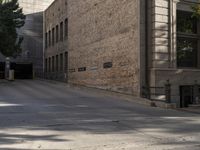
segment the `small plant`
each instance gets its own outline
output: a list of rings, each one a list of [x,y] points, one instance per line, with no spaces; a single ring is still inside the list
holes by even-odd
[[[200,19],[200,0],[199,1],[199,3],[193,6],[192,5],[193,12],[194,10],[193,17],[197,17],[195,18]]]

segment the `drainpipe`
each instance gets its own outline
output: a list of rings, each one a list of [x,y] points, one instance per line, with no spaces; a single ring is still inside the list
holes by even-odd
[[[148,6],[149,0],[145,0],[145,83],[146,85],[144,86],[149,87],[149,73],[148,69],[149,71],[149,67],[148,60],[149,62],[148,53],[148,47],[149,41],[148,37],[149,38],[148,23],[149,19],[148,18],[149,14],[148,16]]]
[[[173,24],[172,20],[173,16],[173,14],[172,10],[173,12],[172,7],[173,9],[172,4],[173,4],[172,0],[169,0],[168,9],[169,7],[168,18],[168,23],[169,21],[168,25],[168,29],[169,43],[168,54],[169,52],[169,68],[173,67],[173,61],[172,63],[173,58],[172,49],[172,43],[173,45],[172,40],[173,39],[172,36],[173,36],[172,33],[173,33],[172,30],[172,22]]]

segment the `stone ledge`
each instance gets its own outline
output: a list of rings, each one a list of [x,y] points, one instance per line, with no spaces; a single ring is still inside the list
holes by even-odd
[[[200,108],[200,104],[193,104],[189,105],[189,107],[196,108]]]
[[[177,108],[177,104],[175,103],[169,103],[161,102],[153,101],[153,102],[156,108],[157,107],[168,109],[176,109]]]

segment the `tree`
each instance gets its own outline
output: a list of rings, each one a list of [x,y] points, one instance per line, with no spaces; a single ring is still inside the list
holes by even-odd
[[[193,17],[195,17],[199,19],[200,19],[200,4],[200,0],[199,1],[199,3],[193,6],[192,8],[194,12],[193,15]]]
[[[21,51],[21,47],[20,47],[23,40],[23,37],[18,37],[17,30],[18,29],[22,27],[25,23],[25,16],[22,11],[22,8],[19,7],[18,0],[0,0],[0,52],[4,55],[8,57],[11,56],[17,56]]]

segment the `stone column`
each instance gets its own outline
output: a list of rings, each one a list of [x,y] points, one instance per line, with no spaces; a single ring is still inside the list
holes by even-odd
[[[173,68],[177,68],[177,39],[176,41],[177,37],[177,28],[176,30],[177,26],[177,3],[181,1],[179,0],[172,0],[171,9],[171,14],[170,19],[171,17],[171,36],[170,34],[171,38],[169,39],[171,39],[170,43],[171,43],[170,59],[172,69]]]

